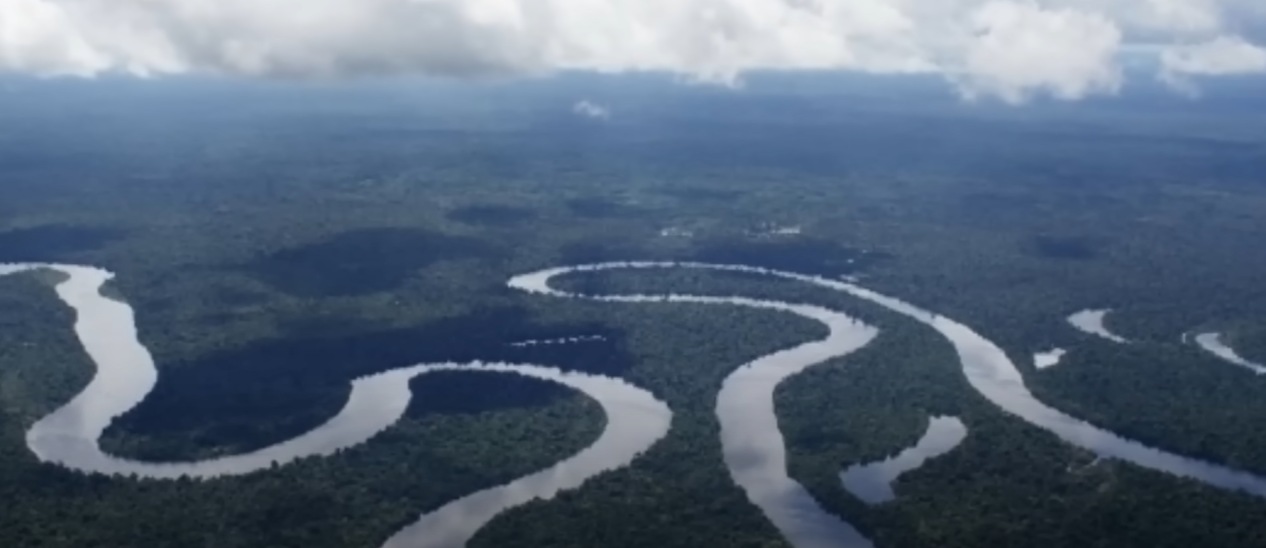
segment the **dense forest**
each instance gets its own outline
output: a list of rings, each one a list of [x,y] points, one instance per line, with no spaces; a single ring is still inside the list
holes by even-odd
[[[25,83],[0,108],[0,122],[15,132],[0,137],[0,261],[55,261],[99,265],[118,273],[107,289],[135,308],[140,335],[160,366],[160,382],[144,404],[113,423],[101,442],[109,452],[137,458],[185,460],[258,449],[307,431],[339,411],[353,378],[429,361],[501,360],[618,376],[652,392],[674,410],[671,433],[628,467],[601,475],[577,490],[505,512],[475,537],[472,547],[775,547],[786,543],[727,475],[714,410],[720,381],[744,361],[824,335],[822,325],[782,313],[703,305],[598,303],[531,296],[505,287],[508,277],[543,267],[611,260],[670,259],[735,262],[830,276],[856,276],[861,284],[968,324],[1006,350],[1040,399],[1069,414],[1158,447],[1266,475],[1266,401],[1258,378],[1182,341],[1182,333],[1219,329],[1245,358],[1266,360],[1266,255],[1256,252],[1266,234],[1266,125],[1260,112],[1122,100],[1120,105],[1038,105],[1022,111],[941,101],[908,110],[881,96],[752,89],[742,93],[679,87],[652,102],[643,83],[618,90],[582,79],[560,88],[486,89],[421,97],[384,88],[289,91],[271,88],[119,89],[95,96],[70,84]],[[592,293],[667,292],[768,297],[841,309],[882,330],[870,346],[789,379],[775,393],[792,476],[883,548],[1008,546],[1231,547],[1266,545],[1265,501],[1111,461],[1103,461],[995,408],[968,385],[952,347],[937,332],[876,306],[823,289],[746,275],[668,270],[570,275],[560,285]],[[412,381],[413,404],[402,422],[360,447],[236,479],[149,481],[81,475],[38,462],[23,443],[26,428],[84,387],[94,368],[74,337],[72,312],[51,291],[56,280],[43,273],[0,278],[0,547],[374,547],[420,514],[463,495],[543,469],[592,443],[606,422],[598,404],[568,389],[540,381],[475,373],[432,374]],[[960,416],[970,431],[963,445],[898,480],[894,502],[869,507],[842,490],[837,474],[846,466],[889,456],[914,443],[934,414]],[[1084,308],[1112,308],[1110,327],[1135,342],[1122,346],[1075,331],[1063,318]],[[576,119],[567,107],[577,94],[599,96],[618,108],[606,122]],[[1037,371],[1031,354],[1054,347],[1070,351],[1058,367]],[[590,336],[583,343],[518,347],[515,341]]]

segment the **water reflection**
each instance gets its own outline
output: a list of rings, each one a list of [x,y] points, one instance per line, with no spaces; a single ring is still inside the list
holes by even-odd
[[[569,372],[539,366],[481,362],[427,364],[393,370],[353,381],[347,402],[338,414],[317,428],[298,437],[255,452],[196,462],[147,462],[118,458],[102,452],[98,439],[113,420],[143,402],[158,380],[152,356],[138,340],[132,309],[128,305],[102,296],[99,289],[114,275],[104,270],[79,266],[32,264],[0,264],[0,276],[44,267],[67,274],[68,279],[55,287],[59,298],[76,311],[75,332],[97,369],[89,385],[68,403],[35,423],[27,433],[27,445],[40,460],[83,472],[165,479],[182,477],[209,478],[246,474],[312,456],[326,456],[365,442],[403,417],[412,396],[407,383],[416,376],[439,371],[473,371],[515,374],[561,383],[583,392],[600,403],[609,421],[596,443],[555,466],[503,486],[467,496],[422,517],[419,522],[394,535],[387,546],[461,547],[482,526],[504,509],[538,498],[551,498],[562,490],[575,488],[597,473],[627,465],[667,433],[672,417],[668,407],[651,394],[620,379]]]
[[[1044,369],[1058,365],[1066,353],[1066,350],[1057,348],[1049,351],[1034,353],[1034,366],[1038,369]]]
[[[975,390],[1003,410],[1054,434],[1068,443],[1094,452],[1101,457],[1119,459],[1147,468],[1199,481],[1215,487],[1266,497],[1266,479],[1242,471],[1146,446],[1062,413],[1042,403],[1028,390],[1018,369],[998,346],[964,325],[893,298],[848,283],[815,278],[814,284],[836,288],[913,318],[934,328],[949,340],[957,350],[964,373]],[[807,279],[800,275],[782,274],[786,277]]]
[[[516,480],[506,485],[478,492],[452,502],[426,515],[394,535],[384,544],[384,548],[449,548],[463,546],[481,528],[502,511],[538,499],[551,499],[562,491],[578,488],[587,480],[603,472],[626,466],[668,433],[672,415],[667,406],[645,391],[617,379],[527,366],[529,374],[568,385],[589,395],[601,404],[608,420],[606,427],[597,441],[579,453],[547,469]],[[508,371],[523,372],[523,366],[498,366]]]
[[[1207,351],[1232,364],[1251,370],[1259,375],[1266,374],[1266,366],[1252,362],[1242,357],[1233,349],[1224,343],[1220,334],[1216,333],[1199,334],[1195,338],[1197,344]]]
[[[587,335],[583,336],[570,337],[551,339],[538,339],[528,340],[511,343],[509,346],[521,348],[539,346],[549,346],[606,341],[606,337],[601,335]]]
[[[846,490],[865,502],[873,505],[891,501],[897,497],[891,484],[903,474],[919,468],[928,460],[946,454],[962,443],[967,435],[967,429],[960,419],[953,417],[932,417],[926,431],[916,445],[906,449],[896,456],[879,462],[851,466],[840,474],[841,483]]]
[[[1266,497],[1266,478],[1205,461],[1185,457],[1130,440],[1065,414],[1042,403],[1029,391],[1019,370],[1002,349],[967,326],[907,303],[848,282],[755,267],[684,262],[624,262],[555,269],[518,278],[513,282],[525,288],[558,294],[547,287],[548,278],[567,272],[604,270],[622,268],[694,268],[753,273],[800,281],[843,292],[879,305],[932,327],[950,341],[956,349],[964,375],[975,390],[999,408],[1055,435],[1068,443],[1094,452],[1101,457],[1118,459],[1151,469],[1199,481],[1214,487]],[[1085,320],[1084,324],[1089,331],[1097,324],[1101,328],[1104,311],[1089,311],[1075,316]]]
[[[326,455],[363,442],[397,421],[409,404],[408,379],[433,371],[490,371],[519,374],[567,384],[598,400],[608,416],[608,425],[595,445],[553,467],[503,486],[467,496],[426,515],[391,538],[387,546],[455,547],[463,545],[484,523],[508,507],[576,487],[595,474],[627,464],[668,432],[671,414],[667,407],[648,393],[619,380],[527,365],[471,363],[430,364],[395,370],[353,381],[346,406],[324,425],[294,439],[251,453],[194,463],[151,463],[115,458],[100,451],[99,437],[112,420],[139,404],[154,386],[158,375],[148,350],[138,341],[131,307],[100,295],[101,287],[113,274],[101,269],[67,265],[0,264],[0,275],[47,267],[69,276],[55,288],[59,297],[76,311],[75,332],[98,369],[91,383],[68,403],[36,423],[27,433],[28,446],[40,459],[83,471],[157,478],[212,477],[247,473],[307,456]],[[687,295],[586,296],[563,293],[549,287],[549,280],[561,274],[621,268],[698,268],[755,273],[805,282],[857,296],[926,324],[945,336],[957,350],[963,372],[974,389],[1001,409],[1105,458],[1114,458],[1230,490],[1266,497],[1266,479],[1244,472],[1148,447],[1064,414],[1038,401],[1025,385],[1021,373],[1000,348],[965,325],[848,282],[754,267],[692,263],[630,262],[556,268],[513,278],[508,285],[522,290],[563,297],[581,297],[610,302],[672,302],[732,305],[789,312],[824,323],[830,331],[826,338],[769,354],[742,366],[724,380],[717,404],[725,460],[735,481],[797,548],[866,548],[872,544],[847,523],[823,511],[802,486],[787,477],[784,442],[773,410],[772,393],[779,382],[821,361],[851,353],[873,339],[878,331],[841,313],[819,307],[737,297],[707,297]],[[1093,333],[1095,324],[1102,330],[1103,311],[1088,311],[1085,328]]]
[[[784,380],[828,359],[847,355],[865,346],[878,334],[878,330],[842,313],[820,307],[736,297],[711,297],[687,295],[580,295],[556,290],[549,285],[554,277],[576,271],[591,271],[597,268],[576,267],[554,269],[516,277],[509,282],[510,286],[529,292],[554,296],[629,303],[663,302],[729,305],[788,312],[823,323],[830,331],[826,338],[768,354],[739,367],[724,380],[716,404],[716,412],[720,425],[723,457],[733,479],[794,547],[801,548],[869,548],[874,545],[849,524],[823,510],[803,487],[787,475],[784,437],[778,427],[773,398],[775,388]],[[654,263],[631,263],[639,266]]]
[[[1079,330],[1118,343],[1128,343],[1128,340],[1112,333],[1108,330],[1104,324],[1106,314],[1111,311],[1107,309],[1100,309],[1098,310],[1086,310],[1075,313],[1067,318],[1068,322]]]

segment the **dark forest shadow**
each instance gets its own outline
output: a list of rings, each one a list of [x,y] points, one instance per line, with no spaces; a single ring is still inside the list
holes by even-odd
[[[1027,254],[1049,259],[1082,261],[1095,259],[1099,256],[1102,243],[1089,237],[1037,235],[1029,239],[1023,246]]]
[[[0,262],[51,262],[68,261],[78,253],[98,250],[109,244],[126,236],[127,232],[123,229],[58,224],[0,232]]]
[[[879,262],[892,259],[893,255],[883,252],[858,250],[828,240],[808,237],[793,237],[764,240],[755,240],[748,238],[724,238],[701,241],[685,259],[702,262],[747,265],[832,277],[860,272]]]
[[[376,228],[345,232],[324,241],[282,250],[259,258],[247,265],[247,270],[259,279],[288,294],[309,297],[361,295],[394,289],[415,272],[440,261],[495,256],[493,246],[482,240],[411,228]]]
[[[641,260],[647,258],[647,250],[638,242],[627,239],[606,238],[576,241],[560,246],[558,254],[558,264],[563,265],[574,265],[616,261]]]
[[[732,202],[740,198],[743,192],[732,190],[727,190],[698,186],[690,186],[672,185],[653,188],[653,192],[685,201],[712,202]]]
[[[237,453],[258,449],[294,437],[317,426],[334,416],[345,402],[353,379],[413,364],[476,361],[533,364],[610,375],[620,375],[633,363],[622,334],[596,324],[539,326],[520,308],[496,308],[420,326],[341,335],[296,333],[290,337],[253,344],[189,362],[162,367],[159,383],[143,404],[116,420],[106,433],[107,442],[125,432],[145,438],[143,450],[128,451],[128,456],[159,460],[188,460],[209,449],[226,447]],[[510,375],[444,375],[412,383],[419,390],[409,413],[444,412],[477,412],[548,404],[571,389],[555,389],[552,383],[527,383],[504,379]],[[600,343],[519,348],[508,344],[528,339],[597,334],[608,339]]]
[[[647,209],[600,197],[584,197],[566,200],[564,205],[574,216],[587,219],[625,218],[644,216],[650,211]]]
[[[572,388],[556,383],[531,377],[509,374],[461,371],[441,371],[420,376],[410,381],[410,388],[413,395],[406,416],[417,417],[433,414],[475,414],[502,409],[544,406],[558,399],[576,393]]]
[[[501,228],[519,226],[535,220],[539,217],[538,211],[528,208],[497,204],[477,204],[459,207],[448,212],[445,216],[450,220],[468,225]]]

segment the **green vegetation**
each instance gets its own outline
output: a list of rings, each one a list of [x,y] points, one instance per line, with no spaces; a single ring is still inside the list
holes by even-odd
[[[609,260],[688,259],[755,264],[826,275],[860,275],[863,284],[966,323],[1004,348],[1042,401],[1102,427],[1167,449],[1266,474],[1266,384],[1178,339],[1201,325],[1231,326],[1236,348],[1249,359],[1266,357],[1266,255],[1257,252],[1266,233],[1265,125],[1255,113],[1169,112],[1137,106],[1036,107],[1023,113],[951,106],[903,109],[886,102],[863,108],[828,96],[780,97],[756,91],[735,100],[685,88],[656,104],[633,95],[603,127],[554,118],[538,103],[480,116],[488,90],[421,113],[408,98],[378,89],[351,98],[327,89],[294,104],[282,92],[251,89],[201,97],[205,110],[171,98],[142,105],[155,112],[141,123],[120,114],[140,108],[112,95],[93,108],[110,112],[81,125],[67,110],[88,100],[71,92],[38,99],[20,94],[0,108],[0,123],[26,131],[24,140],[0,140],[0,261],[45,260],[101,265],[119,273],[110,287],[135,307],[141,337],[159,363],[161,381],[146,403],[111,426],[102,443],[109,451],[138,458],[189,459],[262,447],[306,431],[338,412],[355,377],[427,361],[503,360],[620,376],[651,391],[675,411],[671,433],[630,467],[602,475],[581,489],[506,512],[476,536],[473,547],[773,547],[785,544],[731,480],[722,462],[713,406],[722,379],[744,361],[824,334],[820,325],[783,314],[715,306],[598,303],[525,295],[503,286],[511,275],[549,266]],[[574,275],[560,283],[592,292],[668,291],[770,297],[837,307],[883,329],[871,346],[788,380],[775,394],[792,476],[884,548],[1008,546],[1233,547],[1266,545],[1266,502],[1090,456],[996,409],[967,385],[952,347],[932,330],[867,303],[794,283],[709,272],[659,271]],[[362,447],[249,476],[204,482],[158,482],[83,476],[37,462],[22,440],[28,425],[75,394],[93,372],[47,279],[24,273],[0,283],[0,547],[374,547],[425,510],[554,464],[593,442],[604,424],[598,405],[566,389],[536,381],[469,373],[436,374],[414,380],[415,403],[402,423]],[[970,429],[963,446],[900,479],[895,502],[870,508],[846,494],[835,475],[847,464],[881,458],[915,441],[936,414],[958,415]],[[1063,321],[1070,312],[1112,306],[1111,327],[1137,343],[1121,346],[1078,333]],[[601,334],[606,341],[519,349],[509,342]],[[1060,366],[1039,372],[1028,365],[1034,350],[1069,349]],[[570,105],[571,93],[534,91],[523,101]],[[761,233],[764,223],[802,228],[799,235]]]

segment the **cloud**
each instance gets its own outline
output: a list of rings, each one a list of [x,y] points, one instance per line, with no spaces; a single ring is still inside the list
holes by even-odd
[[[1256,46],[1237,36],[1224,36],[1201,43],[1174,47],[1164,51],[1161,57],[1163,69],[1167,74],[1178,75],[1220,75],[1261,73],[1266,72],[1266,48]]]
[[[1075,99],[1097,92],[1115,93],[1120,86],[1122,77],[1116,63],[1122,33],[1115,24],[1102,15],[1067,9],[1044,9],[1035,3],[993,1],[979,8],[972,16],[973,36],[966,48],[960,86],[969,99],[981,95],[995,95],[1009,102],[1022,102],[1031,90],[1042,90],[1060,99]]]
[[[594,103],[587,100],[582,100],[573,105],[572,111],[576,114],[588,118],[605,120],[610,118],[611,114],[608,108]]]
[[[372,75],[436,75],[456,77],[538,74],[567,69],[603,72],[666,71],[704,82],[734,83],[751,70],[847,70],[874,73],[940,73],[966,97],[996,97],[1015,103],[1039,95],[1071,100],[1094,94],[1113,94],[1123,83],[1118,60],[1124,47],[1170,51],[1172,75],[1223,73],[1186,71],[1193,63],[1206,67],[1240,63],[1224,57],[1259,50],[1266,41],[1266,2],[1259,0],[0,0],[0,71],[88,77],[110,72],[151,76],[197,73],[274,78],[345,78]],[[1218,45],[1196,53],[1189,44]]]
[[[1205,42],[1167,48],[1161,54],[1161,71],[1159,78],[1176,90],[1190,96],[1199,96],[1200,89],[1192,80],[1191,76],[1217,76],[1266,73],[1266,49],[1252,44],[1237,36],[1222,36]]]

